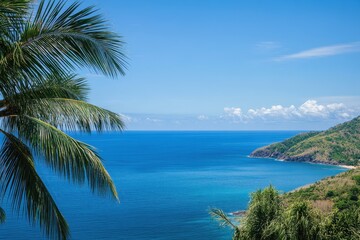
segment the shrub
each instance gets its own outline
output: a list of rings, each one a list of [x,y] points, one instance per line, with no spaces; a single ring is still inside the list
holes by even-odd
[[[259,190],[251,194],[251,199],[247,213],[247,216],[244,218],[240,230],[241,228],[242,239],[264,239],[264,231],[268,226],[279,214],[280,209],[281,209],[279,192],[271,186],[269,186],[263,190]]]
[[[355,175],[355,177],[354,175],[352,179],[357,183],[355,184],[360,185],[360,175]]]
[[[331,218],[327,225],[326,223],[325,230],[324,239],[338,239],[357,240],[360,232],[360,208],[352,207],[348,209],[340,212],[336,212]]]
[[[335,196],[335,192],[331,190],[330,190],[326,193],[326,196],[327,198],[331,198]]]
[[[350,193],[353,195],[359,195],[360,191],[360,189],[356,186],[354,186],[350,189]]]
[[[358,201],[358,196],[356,195],[351,195],[350,198],[350,200],[354,201]]]
[[[341,199],[341,200],[335,203],[335,207],[339,209],[340,210],[348,209],[351,205],[352,205],[350,201],[346,199]]]

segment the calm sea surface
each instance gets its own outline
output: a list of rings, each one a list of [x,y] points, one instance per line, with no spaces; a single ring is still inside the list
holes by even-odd
[[[155,239],[160,240],[207,239],[230,239],[230,231],[218,227],[217,222],[213,221],[208,214],[209,207],[217,207],[229,212],[246,208],[250,193],[271,184],[281,191],[288,191],[305,184],[311,183],[327,176],[334,175],[345,170],[332,166],[277,161],[270,159],[255,159],[246,157],[250,152],[259,147],[288,138],[298,133],[293,131],[235,132],[129,132],[73,136],[96,147],[105,161],[105,165],[116,184],[122,202],[119,204],[108,198],[102,198],[91,194],[87,186],[78,186],[70,184],[54,175],[38,162],[39,171],[61,210],[68,221],[71,228],[72,239],[119,239],[130,240]],[[23,218],[12,214],[8,204],[5,200],[1,205],[7,212],[7,220],[5,224],[0,225],[0,239],[45,239],[38,228],[30,226]]]

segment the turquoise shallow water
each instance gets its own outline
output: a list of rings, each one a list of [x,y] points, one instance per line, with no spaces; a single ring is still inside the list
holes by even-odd
[[[71,227],[72,239],[119,239],[130,240],[155,239],[159,240],[172,239],[176,240],[185,239],[229,239],[230,231],[218,227],[218,224],[209,217],[208,212],[209,207],[219,207],[228,212],[245,209],[251,192],[272,184],[281,191],[287,191],[318,180],[326,176],[334,175],[345,170],[334,166],[277,161],[270,159],[253,159],[246,156],[255,148],[290,137],[298,133],[294,131],[234,132],[129,132],[122,133],[111,133],[87,135],[73,135],[79,139],[95,146],[105,160],[105,164],[117,186],[121,201],[120,205],[109,199],[92,195],[86,186],[74,186],[53,175],[40,163],[38,165],[39,171]],[[22,218],[12,214],[6,201],[1,204],[7,211],[8,216],[6,224],[0,225],[0,239],[45,239],[37,227],[32,227]]]

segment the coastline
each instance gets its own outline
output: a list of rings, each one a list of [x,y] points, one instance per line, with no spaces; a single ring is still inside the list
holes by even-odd
[[[337,166],[348,169],[354,169],[358,168],[358,166],[344,165],[335,165]]]
[[[328,165],[335,166],[347,169],[348,170],[356,169],[360,167],[358,166],[347,165],[339,164],[333,164],[325,162],[321,162],[305,161],[298,161],[296,162],[301,162],[305,163],[321,165]],[[293,162],[295,161],[290,161],[283,159],[270,158],[264,157],[255,157],[250,155],[247,157],[252,158],[256,158],[271,159],[275,161]],[[301,186],[300,186],[288,192],[294,192],[301,189],[309,187],[314,184],[316,183],[314,182],[315,183],[311,183]]]
[[[360,167],[360,166],[356,166],[350,165],[339,164],[322,161],[316,161],[318,160],[312,161],[303,161],[287,159],[280,159],[271,157],[253,156],[251,154],[246,157],[250,158],[254,158],[269,159],[277,161],[288,162],[300,162],[312,164],[318,164],[327,165],[336,166],[348,169],[355,169],[359,167]]]
[[[332,164],[320,162],[302,161],[297,161],[300,162],[312,164],[336,166],[350,170],[358,168],[360,166],[356,166],[337,164]],[[230,212],[229,214],[230,216],[237,217],[242,217],[246,215],[246,211],[248,210],[236,210],[238,211]],[[301,189],[307,188],[316,183],[314,182],[312,183],[306,184],[298,187],[294,189],[283,193],[289,193],[297,191]],[[270,159],[275,161],[290,162],[294,162],[292,161],[288,161],[284,159],[280,159],[265,157],[257,157],[249,155],[246,157],[251,158],[255,158]]]
[[[334,164],[326,162],[310,161],[291,161],[284,159],[280,159],[268,157],[260,157],[248,155],[247,157],[250,158],[255,158],[270,159],[275,161],[290,162],[300,162],[312,164],[322,165],[326,165],[335,166],[347,169],[348,170],[356,169],[360,167],[360,166],[356,166],[339,164]],[[302,186],[300,186],[288,192],[293,192],[303,188],[306,188],[314,184],[315,182],[314,183],[310,183]]]

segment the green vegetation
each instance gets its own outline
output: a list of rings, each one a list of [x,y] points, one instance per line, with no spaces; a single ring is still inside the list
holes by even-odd
[[[287,160],[290,161],[303,161],[324,163],[331,164],[340,164],[357,166],[360,159],[360,115],[352,120],[339,125],[322,132],[315,132],[303,133],[279,143],[272,144],[256,150],[250,155],[254,157],[269,157]]]
[[[229,226],[234,229],[234,234],[233,239],[262,239],[265,233],[268,229],[270,225],[279,215],[281,207],[280,195],[271,185],[270,187],[254,192],[251,196],[252,200],[249,205],[246,218],[241,219],[240,225],[234,224],[231,219],[229,219],[223,211],[218,209],[213,209],[209,212],[213,217],[219,221],[221,226]]]
[[[0,149],[0,187],[1,201],[5,196],[10,198],[15,211],[26,216],[30,223],[39,225],[47,236],[56,239],[69,239],[69,229],[66,221],[36,170],[34,156],[44,161],[56,173],[77,184],[87,183],[93,191],[102,195],[108,194],[117,200],[117,193],[113,182],[103,165],[101,159],[92,147],[69,136],[62,130],[77,130],[85,132],[111,130],[122,130],[123,124],[119,115],[86,102],[87,88],[85,79],[77,77],[73,72],[80,67],[87,67],[111,77],[124,74],[124,56],[121,51],[122,43],[119,36],[109,30],[106,23],[93,7],[81,8],[79,3],[70,4],[63,1],[49,1],[11,0],[1,0],[0,5],[0,91],[2,99],[0,103],[1,131],[4,141]],[[5,220],[5,212],[0,207],[0,223]]]
[[[295,191],[285,194],[284,197],[288,202],[295,202],[301,200],[310,200],[313,204],[324,212],[327,213],[333,210],[341,210],[354,208],[360,207],[360,203],[359,199],[360,195],[360,169],[356,169],[352,170],[339,174],[335,176],[326,178],[307,187],[301,188]]]
[[[360,187],[356,179],[360,178],[360,169],[355,169],[338,175],[334,177],[329,177],[314,184],[289,193],[281,195],[272,186],[256,192],[252,194],[248,209],[245,215],[234,220],[229,218],[224,212],[218,209],[211,210],[211,215],[219,221],[222,226],[230,226],[234,231],[233,240],[248,239],[258,239],[271,240],[280,239],[303,240],[322,239],[326,240],[339,239],[345,239],[354,240],[360,238]]]
[[[219,221],[222,226],[230,226],[234,231],[233,240],[246,239],[262,239],[271,240],[280,239],[303,240],[322,239],[326,240],[339,239],[360,239],[360,169],[356,168],[332,177],[326,178],[318,182],[291,192],[281,195],[272,186],[256,192],[251,195],[251,200],[245,215],[234,220],[229,218],[222,210],[216,209],[211,210],[211,215]],[[274,144],[258,149],[251,154],[255,157],[269,157],[294,161],[323,162],[321,163],[357,165],[360,158],[360,116],[350,121],[321,132],[313,132],[303,133],[279,143]]]
[[[271,185],[270,187],[258,191],[252,194],[247,213],[244,217],[237,219],[238,223],[233,223],[221,210],[215,209],[211,210],[211,215],[219,221],[222,226],[229,226],[234,229],[233,240],[241,240],[264,239],[268,240],[287,239],[311,240],[316,239],[323,239],[323,227],[320,220],[320,214],[311,207],[307,202],[303,201],[288,205],[284,204],[282,197]]]

